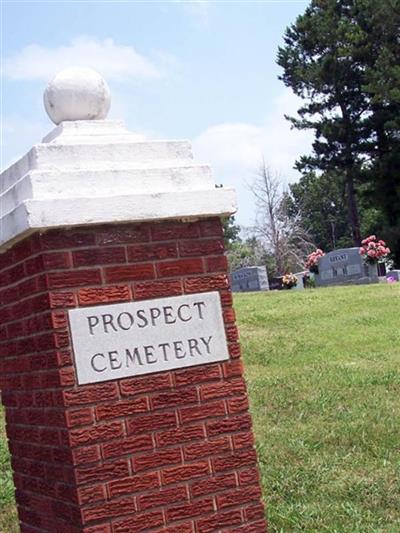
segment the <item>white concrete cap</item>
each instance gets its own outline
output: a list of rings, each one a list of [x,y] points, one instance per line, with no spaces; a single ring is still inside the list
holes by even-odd
[[[44,92],[44,105],[47,113],[52,121],[57,125],[64,121],[106,119],[110,107],[111,97],[109,88],[103,77],[93,69],[80,67],[72,67],[63,70],[56,75],[52,81],[50,81]]]
[[[190,143],[186,141],[145,140],[142,136],[128,131],[122,122],[97,119],[87,120],[67,120],[63,107],[63,121],[39,143],[17,162],[2,172],[0,179],[0,252],[33,231],[57,227],[115,222],[134,222],[170,219],[193,219],[211,216],[225,216],[236,212],[236,195],[232,188],[216,188],[209,165],[194,163]],[[54,112],[61,112],[57,105]]]

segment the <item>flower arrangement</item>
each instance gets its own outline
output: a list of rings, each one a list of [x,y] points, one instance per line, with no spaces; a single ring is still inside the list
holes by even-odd
[[[296,286],[298,281],[298,279],[294,274],[290,273],[283,275],[282,281],[283,287],[286,289],[291,289],[291,288]]]
[[[307,258],[305,265],[305,268],[309,270],[309,271],[313,273],[318,274],[318,263],[321,257],[325,255],[323,251],[320,249],[316,249],[315,251],[310,254]]]
[[[371,235],[362,241],[362,245],[359,250],[360,255],[361,255],[366,263],[372,264],[376,264],[378,261],[383,260],[390,254],[390,250],[386,244],[384,240],[378,240],[375,235]]]

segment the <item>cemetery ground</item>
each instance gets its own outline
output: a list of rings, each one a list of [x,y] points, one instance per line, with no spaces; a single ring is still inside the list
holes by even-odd
[[[248,382],[270,532],[393,533],[400,531],[400,429],[400,333],[399,322],[400,284],[381,284],[355,287],[333,287],[315,290],[240,294],[235,296]],[[7,449],[3,429],[0,436],[0,532],[17,532]]]

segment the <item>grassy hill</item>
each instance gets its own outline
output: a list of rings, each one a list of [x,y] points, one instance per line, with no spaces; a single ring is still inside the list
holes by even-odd
[[[240,295],[235,298],[243,348],[263,484],[271,532],[397,533],[400,529],[400,284],[331,288],[298,292],[288,291]],[[6,447],[0,433],[0,531],[9,533],[16,531]]]

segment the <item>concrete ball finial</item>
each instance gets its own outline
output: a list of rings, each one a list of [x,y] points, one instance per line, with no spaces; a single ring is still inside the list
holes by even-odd
[[[44,105],[47,113],[52,121],[57,125],[62,121],[95,120],[105,119],[108,113],[110,107],[111,99],[109,87],[103,77],[97,72],[91,68],[77,67],[72,67],[63,70],[56,75],[52,81],[50,81],[44,92]]]

